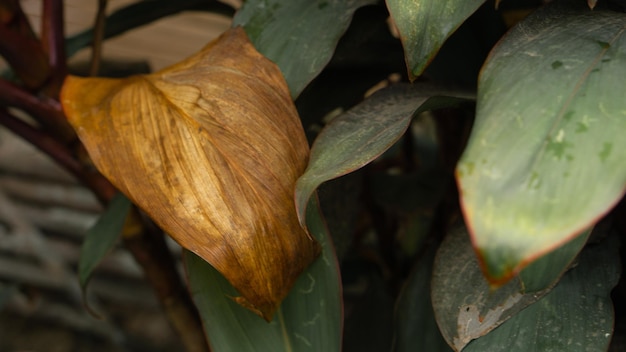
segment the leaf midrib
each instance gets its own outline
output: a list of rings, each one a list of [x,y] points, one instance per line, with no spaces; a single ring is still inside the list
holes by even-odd
[[[285,352],[293,352],[293,349],[291,341],[289,337],[289,335],[285,322],[284,315],[281,307],[280,306],[277,312],[277,317],[280,325],[282,337],[283,337],[284,349]]]

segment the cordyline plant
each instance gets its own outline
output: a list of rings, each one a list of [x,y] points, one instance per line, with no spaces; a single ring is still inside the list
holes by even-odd
[[[93,43],[96,54],[102,40],[172,13],[193,9],[231,15],[235,10],[217,1],[139,1],[104,18],[102,9],[95,28],[64,39],[61,1],[45,0],[41,37],[35,36],[17,0],[0,1],[0,53],[11,67],[0,82],[0,123],[47,153],[89,187],[109,208],[86,237],[78,272],[84,288],[95,266],[121,234],[125,244],[144,269],[171,322],[188,350],[241,351],[461,351],[603,351],[622,346],[613,324],[622,320],[621,304],[614,310],[610,295],[619,280],[619,236],[624,230],[622,199],[626,182],[626,15],[621,1],[557,0],[553,1],[415,0],[247,0],[235,13],[232,27],[193,56],[158,72],[119,79],[67,76],[66,57]],[[141,212],[182,246],[187,288],[183,285],[162,236]],[[32,116],[34,124],[15,117],[15,108]],[[362,280],[367,288],[354,297],[353,283]]]

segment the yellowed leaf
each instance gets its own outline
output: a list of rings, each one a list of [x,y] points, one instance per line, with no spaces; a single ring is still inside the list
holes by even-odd
[[[296,215],[293,197],[295,182],[305,169],[309,150],[298,115],[285,82],[277,66],[256,51],[241,28],[229,30],[197,54],[173,66],[153,74],[116,79],[67,77],[62,92],[62,103],[69,120],[100,171],[181,245],[206,260],[225,276],[242,295],[235,300],[269,320],[299,275],[319,255],[319,246],[300,226]]]

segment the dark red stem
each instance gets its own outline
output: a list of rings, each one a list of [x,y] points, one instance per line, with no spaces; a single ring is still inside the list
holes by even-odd
[[[101,174],[94,170],[90,172],[86,167],[73,157],[71,151],[51,136],[29,124],[5,110],[0,108],[0,123],[14,133],[45,153],[78,179],[88,186],[103,202],[108,202],[117,191]]]
[[[21,80],[22,84],[30,89],[35,90],[39,88],[46,82],[49,72],[49,67],[44,53],[38,40],[26,34],[19,31],[20,30],[27,31],[23,25],[17,24],[12,25],[0,22],[0,56],[5,59],[17,77]]]
[[[65,142],[70,142],[76,140],[76,136],[67,122],[65,117],[58,102],[52,99],[44,97],[38,97],[20,87],[0,78],[0,104],[21,109],[29,114],[48,130]]]
[[[48,61],[52,71],[49,83],[47,89],[47,93],[52,97],[57,99],[63,80],[67,73],[65,42],[64,23],[63,2],[60,0],[43,0],[42,31],[42,39],[44,50],[48,56]]]

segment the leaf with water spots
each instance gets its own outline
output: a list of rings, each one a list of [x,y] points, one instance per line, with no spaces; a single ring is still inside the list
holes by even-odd
[[[626,140],[622,135],[626,127],[626,91],[623,86],[626,75],[626,14],[599,8],[592,11],[582,2],[575,0],[562,0],[553,2],[516,26],[494,49],[483,68],[479,83],[476,121],[466,149],[457,167],[457,175],[464,215],[483,269],[492,283],[503,283],[533,261],[576,237],[583,229],[595,223],[622,197],[626,183]]]
[[[311,351],[338,352],[341,348],[342,324],[342,299],[338,265],[330,239],[319,210],[316,197],[313,197],[307,209],[307,221],[309,232],[318,240],[322,247],[322,254],[298,279],[287,297],[282,303],[273,321],[269,323],[234,302],[233,297],[238,296],[237,290],[216,270],[200,258],[190,252],[185,252],[184,257],[187,270],[191,294],[203,320],[203,325],[213,352],[231,351],[244,352],[278,352]]]
[[[442,335],[451,347],[458,351],[471,341],[488,333],[548,292],[556,283],[570,265],[585,243],[589,232],[582,234],[578,238],[524,269],[520,275],[498,289],[494,289],[484,278],[477,259],[472,249],[472,245],[465,226],[457,225],[450,230],[437,252],[431,282],[431,299],[437,322]]]
[[[583,250],[578,260],[578,265],[566,273],[558,284],[545,296],[516,315],[488,334],[471,342],[464,348],[462,352],[480,352],[484,351],[497,352],[556,351],[581,352],[592,351],[607,351],[613,335],[614,314],[610,294],[619,279],[620,264],[618,251],[619,245],[618,236],[615,233],[601,243],[589,246]]]

